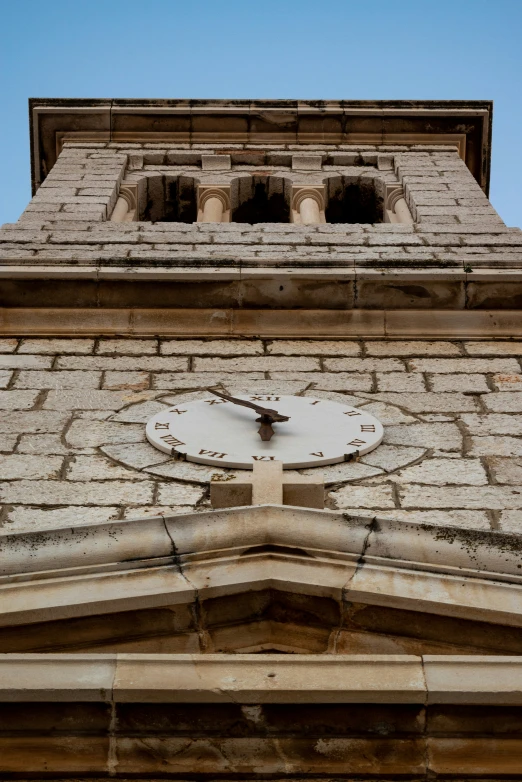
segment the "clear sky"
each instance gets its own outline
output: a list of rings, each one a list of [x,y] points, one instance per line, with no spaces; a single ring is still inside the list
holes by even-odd
[[[522,0],[299,0],[265,0],[255,3],[244,0],[184,0],[2,0],[0,20],[0,82],[2,118],[0,123],[3,185],[0,189],[0,223],[16,221],[30,197],[28,122],[27,103],[28,97],[255,98],[387,99],[494,99],[494,111],[491,201],[509,226],[522,226],[522,153],[520,143],[522,120]]]

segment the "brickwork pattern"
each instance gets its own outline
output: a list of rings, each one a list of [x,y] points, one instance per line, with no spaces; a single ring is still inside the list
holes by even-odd
[[[289,393],[311,395],[364,407],[384,423],[385,443],[355,464],[335,465],[323,469],[328,484],[327,505],[356,512],[362,509],[389,517],[477,529],[497,529],[522,534],[522,342],[329,341],[150,339],[4,339],[0,339],[0,499],[2,503],[0,533],[208,508],[208,481],[215,468],[175,462],[146,443],[144,421],[167,405],[201,396],[206,388],[218,384],[228,392]]]

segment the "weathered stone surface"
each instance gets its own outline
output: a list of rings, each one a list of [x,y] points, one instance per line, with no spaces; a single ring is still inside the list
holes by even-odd
[[[158,354],[158,339],[134,339],[130,338],[120,339],[115,339],[103,338],[98,341],[95,352],[99,354],[130,355]]]
[[[374,402],[368,403],[367,400],[359,400],[358,405],[353,402],[347,402],[352,405],[364,407],[364,410],[370,413],[379,419],[384,426],[390,426],[395,424],[410,423],[416,423],[418,419],[401,411],[397,406],[387,405],[381,402]]]
[[[416,423],[411,425],[395,425],[386,427],[384,442],[391,444],[401,445],[420,446],[424,448],[435,448],[446,451],[456,450],[462,448],[462,436],[457,426],[452,423]]]
[[[522,342],[510,341],[500,341],[487,341],[465,342],[464,346],[467,353],[472,356],[483,356],[487,355],[496,356],[502,355],[511,356],[522,356]]]
[[[383,517],[390,518],[413,523],[430,524],[444,526],[451,526],[468,529],[490,529],[490,522],[487,513],[483,511],[451,510],[408,510],[396,509],[383,511],[379,515]]]
[[[257,357],[231,358],[194,358],[194,372],[248,372],[257,371],[261,372],[270,371],[292,371],[301,372],[318,371],[320,367],[319,360],[311,357],[290,357],[261,356]]]
[[[4,390],[0,392],[0,410],[27,410],[31,408],[35,405],[39,395],[39,391],[8,391]]]
[[[522,456],[522,439],[506,436],[481,436],[479,437],[471,437],[469,449],[469,454],[475,456]]]
[[[8,370],[0,370],[0,389],[4,389],[8,387],[10,381],[13,376],[13,372]]]
[[[352,341],[316,340],[275,340],[267,343],[267,353],[274,355],[305,355],[328,356],[356,356],[360,355],[361,349],[360,344]]]
[[[204,490],[201,486],[194,486],[180,483],[170,482],[168,483],[160,483],[158,486],[158,502],[163,505],[194,505],[203,498]]]
[[[117,372],[108,371],[104,373],[103,385],[103,389],[114,390],[126,390],[137,391],[148,390],[150,386],[150,375],[145,372]]]
[[[392,487],[387,485],[374,486],[348,485],[336,491],[330,493],[330,496],[336,504],[337,508],[348,508],[357,509],[361,508],[376,509],[380,509],[395,508]]]
[[[517,391],[522,390],[522,375],[514,374],[494,374],[492,377],[492,382],[495,389],[499,391]]]
[[[424,378],[419,373],[390,372],[382,373],[377,371],[376,375],[378,391],[407,392],[422,392],[427,390]]]
[[[93,353],[95,343],[94,339],[78,338],[60,338],[46,339],[40,338],[32,339],[26,338],[21,341],[18,353],[23,354],[66,354],[70,353],[85,354]]]
[[[45,356],[10,354],[0,354],[0,369],[48,369],[51,367],[53,359]]]
[[[21,370],[14,383],[14,388],[33,389],[95,389],[99,388],[101,381],[101,372],[87,371],[79,371]]]
[[[153,496],[153,484],[145,481],[89,481],[83,482],[71,481],[21,480],[14,482],[5,482],[0,485],[0,499],[8,504],[47,505],[80,505],[105,506],[130,503],[145,504],[150,504]]]
[[[489,482],[486,472],[479,459],[463,459],[434,458],[426,459],[420,464],[402,470],[389,478],[404,485],[413,484],[422,484],[443,486],[455,484],[460,485],[485,485]]]
[[[406,341],[388,341],[384,342],[374,341],[368,341],[366,344],[366,351],[368,356],[403,356],[407,357],[412,356],[441,355],[459,356],[460,352],[458,346],[450,342]]]
[[[111,420],[115,422],[136,423],[140,423],[145,424],[150,417],[169,408],[164,402],[151,400],[149,401],[139,402],[133,405],[130,405],[120,412],[114,415]]]
[[[145,441],[143,442],[130,442],[122,444],[106,445],[100,449],[110,458],[132,469],[139,470],[155,465],[156,466],[172,461],[171,457],[155,448]],[[141,428],[141,433],[144,440],[144,428]]]
[[[407,392],[403,394],[390,392],[380,393],[375,395],[376,399],[405,408],[412,413],[433,412],[471,412],[475,410],[475,405],[472,398],[461,393],[413,393]],[[488,399],[494,395],[488,395]],[[502,394],[503,397],[508,394]]]
[[[522,491],[501,486],[475,486],[471,487],[459,486],[430,487],[428,486],[413,485],[409,486],[400,486],[399,491],[402,508],[436,508],[453,510],[457,508],[470,509],[490,509],[497,510],[522,508]]]
[[[518,436],[522,435],[522,417],[515,415],[507,415],[492,413],[488,414],[465,414],[460,417],[469,433],[473,435],[483,436],[490,435],[509,435]]]
[[[436,373],[485,373],[489,372],[508,373],[512,374],[521,372],[521,368],[517,360],[513,358],[485,358],[487,359],[477,358],[440,359],[432,358],[426,359],[418,358],[414,358],[409,361],[410,366],[413,371]]]
[[[133,403],[133,392],[123,392],[103,390],[70,390],[60,391],[50,390],[44,403],[44,409],[53,410],[117,410],[127,404]],[[19,395],[33,392],[18,392]]]
[[[46,478],[51,479],[57,478],[63,462],[63,457],[55,455],[26,455],[13,454],[6,456],[0,456],[0,475],[3,480],[17,480],[25,478],[38,479]]]
[[[430,375],[428,381],[432,391],[437,392],[449,392],[453,391],[462,392],[489,393],[490,389],[485,376],[478,374],[440,374],[436,375]]]
[[[188,370],[188,359],[181,357],[174,357],[146,355],[127,356],[97,355],[95,356],[70,356],[60,357],[57,362],[56,368],[61,369],[130,371],[171,372]]]
[[[130,481],[143,480],[150,480],[150,476],[145,475],[137,470],[130,470],[100,455],[74,455],[68,465],[65,474],[65,478],[71,481],[108,480],[126,480]]]
[[[484,404],[487,410],[500,413],[504,412],[515,413],[522,412],[522,391],[520,392],[506,392],[492,393],[484,397]]]
[[[390,445],[381,445],[381,446],[363,457],[361,461],[366,464],[381,468],[387,472],[391,472],[415,461],[425,455],[426,450],[422,448]]]
[[[0,338],[0,353],[11,353],[15,351],[18,345],[18,340],[10,338]]]
[[[503,484],[517,485],[522,486],[522,458],[506,458],[499,456],[493,456],[488,459],[489,467],[493,474],[496,483]]]
[[[116,507],[83,507],[75,505],[48,509],[44,509],[37,506],[15,506],[8,511],[4,524],[0,528],[0,535],[21,531],[43,530],[64,527],[75,527],[82,524],[103,522],[119,518],[120,509]]]
[[[79,419],[73,420],[64,437],[66,445],[74,449],[95,448],[103,445],[140,442],[144,437],[144,428],[142,424],[123,424],[114,422]]]
[[[326,359],[324,363],[326,371],[341,372],[360,372],[377,371],[382,372],[401,371],[405,371],[405,366],[403,362],[396,358],[341,358],[339,359]]]
[[[160,353],[165,356],[170,355],[185,355],[192,356],[196,355],[201,356],[209,355],[214,356],[240,356],[259,355],[263,353],[263,343],[258,340],[250,340],[246,339],[242,340],[233,339],[229,340],[195,340],[191,339],[181,340],[169,340],[163,339],[160,343]]]

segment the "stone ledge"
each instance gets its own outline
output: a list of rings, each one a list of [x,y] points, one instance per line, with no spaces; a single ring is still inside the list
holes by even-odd
[[[147,337],[161,335],[165,337],[248,337],[297,339],[301,338],[428,339],[481,339],[522,338],[522,312],[518,310],[432,310],[296,309],[197,309],[61,308],[5,307],[0,309],[0,336],[68,336],[72,333],[78,336],[94,336],[113,335]]]
[[[522,658],[510,656],[386,655],[271,655],[263,657],[253,654],[212,654],[206,655],[120,654],[5,654],[0,656],[0,700],[5,703],[24,702],[205,703],[314,704],[355,703],[490,705],[522,705]]]

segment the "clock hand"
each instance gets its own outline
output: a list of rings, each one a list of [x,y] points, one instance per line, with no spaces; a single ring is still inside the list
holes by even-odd
[[[273,422],[282,422],[290,420],[290,417],[279,414],[276,410],[265,408],[259,405],[212,390],[208,389],[213,394],[225,400],[241,406],[250,408],[257,412],[261,417],[255,420],[261,423],[258,433],[263,441],[269,441],[274,434],[272,426]]]

